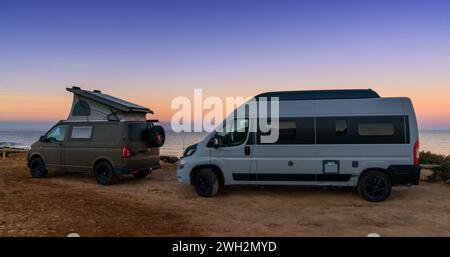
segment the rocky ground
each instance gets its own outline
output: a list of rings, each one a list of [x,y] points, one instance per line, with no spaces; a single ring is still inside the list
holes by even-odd
[[[84,236],[365,236],[370,233],[375,232],[385,236],[450,236],[450,186],[442,183],[422,183],[418,186],[410,187],[395,187],[390,198],[383,203],[369,203],[360,198],[355,190],[290,187],[227,187],[215,198],[199,198],[191,187],[178,183],[175,178],[175,165],[165,163],[162,168],[143,180],[125,177],[113,186],[101,186],[96,183],[94,177],[88,174],[68,174],[50,173],[47,179],[32,179],[25,164],[25,155],[17,154],[0,161],[0,236],[64,236],[74,232]]]

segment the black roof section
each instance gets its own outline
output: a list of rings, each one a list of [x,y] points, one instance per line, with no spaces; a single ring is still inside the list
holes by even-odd
[[[258,100],[261,97],[265,97],[269,98],[274,97],[278,97],[280,101],[293,100],[315,100],[338,99],[354,99],[377,98],[381,97],[374,91],[370,89],[343,89],[341,90],[319,90],[297,91],[288,91],[268,92],[260,94],[254,97]]]
[[[136,112],[153,113],[153,111],[148,108],[126,101],[103,93],[101,91],[97,90],[90,91],[81,89],[80,87],[74,87],[70,88],[66,88],[68,91],[81,96],[89,99],[109,106],[124,112]]]

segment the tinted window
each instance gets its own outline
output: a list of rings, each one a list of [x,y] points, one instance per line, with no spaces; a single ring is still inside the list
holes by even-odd
[[[63,142],[64,140],[67,129],[67,125],[59,125],[55,127],[50,131],[48,133],[46,136],[46,139],[57,142]]]
[[[317,118],[317,143],[320,144],[402,144],[407,142],[405,132],[405,116],[367,116],[365,117],[321,117]],[[344,123],[342,120],[346,120],[346,133]]]
[[[140,122],[138,123],[129,123],[128,126],[128,139],[131,141],[148,141],[149,139],[149,124],[146,122]]]
[[[121,136],[119,128],[120,128],[119,124],[118,124],[114,122],[107,122],[110,124],[96,124],[93,129],[93,133],[92,138],[93,141],[101,141],[116,142],[119,140],[121,140]]]
[[[235,146],[244,143],[247,137],[248,131],[249,123],[248,119],[235,119],[230,123],[226,124],[226,127],[225,127],[223,132],[217,132],[216,135],[219,139],[222,145],[225,146]]]
[[[348,132],[347,121],[345,120],[336,120],[336,135],[339,136],[346,136]]]
[[[248,119],[238,119],[233,122],[233,130],[231,134],[230,135],[230,145],[238,145],[242,144],[245,140],[247,136],[248,130]]]
[[[280,121],[279,124],[279,136],[278,143],[285,142],[295,141],[297,136],[297,125],[296,121]]]
[[[281,118],[279,121],[279,139],[273,144],[314,144],[315,142],[314,122],[314,118]],[[257,135],[257,140],[258,144],[261,144],[261,135],[270,135],[270,132],[266,133],[263,133],[259,131]]]
[[[71,138],[74,139],[90,139],[92,134],[92,127],[88,126],[83,126],[85,127],[73,127],[72,129]]]
[[[390,136],[394,135],[394,125],[390,123],[361,123],[363,124],[358,124],[358,134],[361,136]]]

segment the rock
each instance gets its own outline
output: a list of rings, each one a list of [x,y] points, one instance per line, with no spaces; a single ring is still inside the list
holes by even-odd
[[[376,233],[370,233],[366,236],[369,237],[381,237],[380,234]]]
[[[81,236],[77,233],[70,233],[66,236],[69,237],[79,237]]]

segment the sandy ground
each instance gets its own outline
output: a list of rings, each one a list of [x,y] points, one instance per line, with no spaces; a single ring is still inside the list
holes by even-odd
[[[117,184],[112,186],[103,186],[97,185],[93,176],[88,174],[66,174],[50,173],[47,179],[32,179],[25,165],[25,155],[15,155],[5,160],[0,160],[0,236],[64,236],[75,231],[82,236],[365,236],[369,233],[375,232],[385,236],[450,236],[450,185],[438,183],[426,183],[413,187],[395,187],[391,196],[387,201],[380,203],[370,203],[365,201],[352,189],[334,189],[287,187],[227,187],[219,196],[211,198],[199,198],[191,187],[180,184],[175,180],[175,166],[171,164],[164,164],[163,169],[155,171],[148,177],[142,180],[125,177]]]

